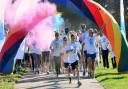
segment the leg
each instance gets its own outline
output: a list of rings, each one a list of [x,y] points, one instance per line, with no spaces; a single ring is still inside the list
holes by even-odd
[[[88,68],[88,75],[90,78],[91,74],[91,68],[92,70],[91,61],[91,57],[89,57],[87,58]]]
[[[116,62],[116,58],[115,57],[111,59],[112,61],[113,68],[116,68],[117,67]]]
[[[39,54],[37,55],[38,59],[37,62],[38,74],[39,72],[39,71],[41,63],[41,54]]]
[[[74,65],[77,72],[78,85],[78,87],[80,87],[82,83],[80,81],[79,69],[78,65],[78,61],[77,61],[72,65]]]
[[[106,67],[109,68],[109,64],[108,57],[108,50],[106,50],[105,55],[106,63]]]
[[[95,59],[92,59],[92,76],[94,79],[94,75],[95,67]]]
[[[105,53],[103,49],[102,54],[103,64],[104,68],[106,68],[106,64],[105,57]]]
[[[33,54],[34,58],[34,63],[35,67],[34,65],[35,69],[35,72],[39,72],[38,71],[39,64],[37,63],[39,63],[38,54],[33,53],[35,54]]]
[[[45,64],[46,56],[44,50],[42,53],[42,64],[41,62],[42,66],[41,64],[42,70],[44,72],[46,72]]]
[[[71,79],[70,72],[67,67],[66,70],[68,75],[69,83],[71,83]]]
[[[114,67],[114,58],[111,58],[112,64],[113,69]]]
[[[76,66],[77,75],[78,83],[80,81],[79,70],[78,66]]]
[[[83,57],[83,76],[85,76],[85,74],[86,68],[85,70],[86,66],[85,61],[85,57]]]
[[[58,72],[60,75],[61,71],[60,73],[61,65],[61,60],[59,56],[57,60],[58,60]]]
[[[95,62],[96,54],[93,54],[92,57],[92,78],[94,78],[95,65]]]
[[[116,61],[116,57],[114,57],[114,68],[118,67],[117,66]]]
[[[66,68],[66,72],[68,75],[69,83],[71,83],[71,78],[69,68],[68,69],[69,63],[64,63],[64,67]]]
[[[83,59],[84,57],[83,62],[83,67],[84,71],[83,72],[83,76],[85,76],[85,74],[87,71],[88,66],[86,65],[88,64],[87,61],[87,51],[84,51],[84,55]]]
[[[59,67],[58,69],[58,62],[57,58],[59,57],[55,57],[53,58],[55,63],[55,68],[57,76],[58,77],[59,72],[58,71]]]
[[[47,74],[49,74],[49,70],[50,62],[50,51],[47,51],[46,54],[46,61],[45,59],[46,63],[46,68]]]
[[[35,68],[34,63],[34,56],[35,55],[31,54],[31,57],[32,69],[34,73],[34,66]]]

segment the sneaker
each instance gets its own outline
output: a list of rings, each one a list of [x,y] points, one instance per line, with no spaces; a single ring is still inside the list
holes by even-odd
[[[92,76],[93,74],[93,78],[95,78],[95,74],[93,72]]]
[[[92,73],[88,72],[88,78],[91,78],[91,74]]]
[[[39,70],[37,69],[35,69],[34,72],[34,74],[39,74]]]
[[[91,72],[90,74],[90,78],[94,78],[94,73]]]
[[[78,82],[78,86],[79,88],[82,84],[79,80]]]
[[[47,70],[47,75],[49,75],[49,72]]]

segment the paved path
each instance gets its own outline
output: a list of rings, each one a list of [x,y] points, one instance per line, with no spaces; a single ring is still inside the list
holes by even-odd
[[[23,76],[21,80],[17,82],[16,86],[15,84],[15,89],[76,89],[78,88],[77,85],[77,79],[74,77],[73,76],[72,84],[69,84],[67,80],[66,74],[63,74],[58,77],[60,78],[56,78],[55,74],[46,75],[46,74],[35,75],[30,72],[29,74],[28,72],[28,75]],[[81,80],[82,84],[79,88],[80,89],[103,89],[101,85],[96,81],[98,80],[93,79],[89,79],[86,77],[81,77]]]

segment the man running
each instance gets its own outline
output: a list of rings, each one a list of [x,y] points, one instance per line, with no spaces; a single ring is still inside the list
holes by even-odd
[[[87,47],[87,62],[88,70],[88,74],[89,78],[93,78],[94,77],[94,73],[95,65],[94,67],[95,63],[96,53],[95,41],[96,35],[95,36],[92,28],[90,28],[89,31],[89,35],[86,37],[85,42],[85,43]]]
[[[79,58],[77,53],[81,54],[80,50],[81,48],[81,47],[80,43],[76,42],[76,37],[73,33],[71,36],[71,42],[63,49],[65,49],[64,53],[65,51],[66,55],[64,59],[64,65],[67,70],[68,73],[69,83],[71,83],[71,76],[70,75],[72,72],[73,71],[76,69],[77,73],[78,83],[78,88],[81,84],[80,80],[79,71],[78,64]]]
[[[55,34],[55,39],[51,44],[50,48],[53,56],[53,60],[55,63],[55,68],[57,76],[57,78],[60,73],[61,63],[61,58],[60,54],[61,52],[62,42],[59,38],[59,34],[57,31]]]

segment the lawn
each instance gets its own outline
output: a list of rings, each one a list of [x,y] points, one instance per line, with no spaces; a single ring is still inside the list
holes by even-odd
[[[22,68],[18,73],[5,75],[0,75],[0,89],[13,89],[13,88],[15,84],[20,78],[21,76],[25,74],[25,73],[29,71],[29,69],[27,68]]]
[[[104,69],[100,63],[100,67],[98,68],[96,68],[95,75],[96,79],[100,82],[98,83],[102,83],[100,84],[106,89],[128,89],[128,73],[124,73],[120,74],[117,72],[117,69],[112,69],[112,67],[109,69]]]

